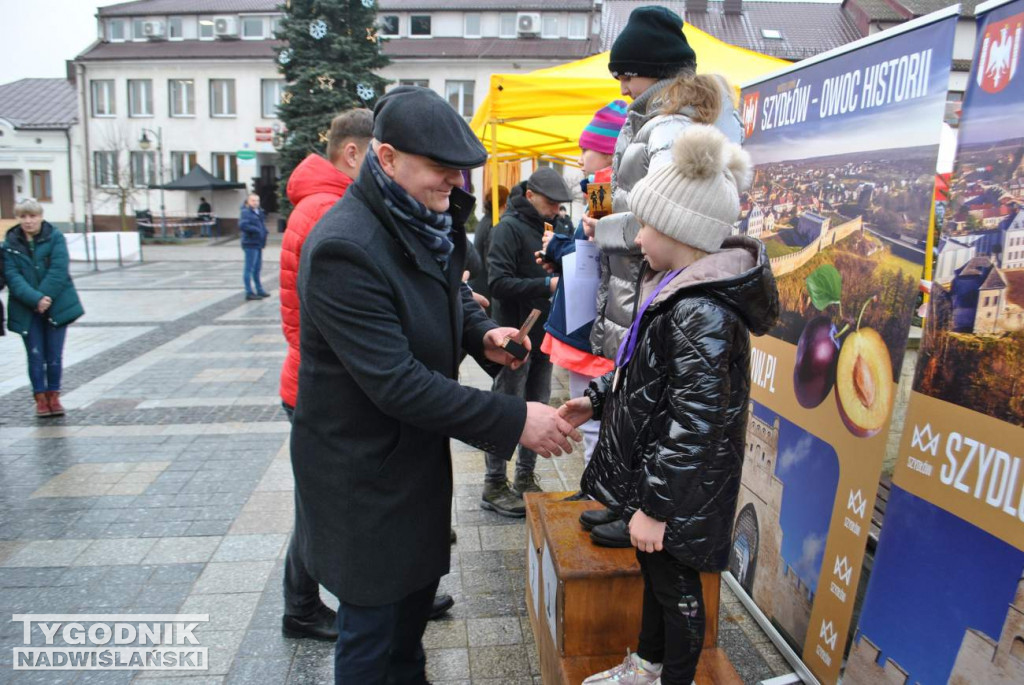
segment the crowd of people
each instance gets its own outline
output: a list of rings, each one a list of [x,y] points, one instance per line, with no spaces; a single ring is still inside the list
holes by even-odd
[[[463,188],[464,172],[484,165],[488,152],[447,101],[428,89],[401,85],[382,96],[374,109],[343,112],[331,124],[325,156],[311,154],[290,176],[286,190],[293,205],[281,252],[281,314],[288,350],[280,381],[282,403],[291,423],[291,456],[295,482],[295,529],[285,560],[283,632],[288,636],[334,641],[336,684],[426,683],[422,637],[427,621],[450,609],[453,598],[437,592],[440,578],[449,572],[453,484],[450,439],[482,449],[486,467],[480,506],[504,516],[525,516],[524,493],[540,491],[535,460],[568,453],[582,441],[586,468],[575,499],[592,498],[605,505],[580,517],[595,544],[635,548],[644,581],[643,620],[637,648],[618,667],[589,677],[584,683],[688,685],[694,679],[705,630],[700,572],[725,568],[742,468],[751,334],[765,334],[778,314],[778,297],[765,250],[757,240],[731,235],[751,173],[730,85],[718,76],[700,75],[680,17],[663,7],[636,8],[612,49],[609,67],[624,97],[599,109],[579,136],[583,197],[590,183],[611,183],[611,214],[585,216],[573,227],[565,209],[576,193],[553,168],[540,167],[526,180],[487,199],[472,243],[464,230],[475,201]],[[24,337],[38,415],[59,414],[61,352],[66,326],[84,313],[68,274],[67,246],[34,200],[16,206],[19,221],[3,241],[3,275],[10,290],[8,328]],[[600,252],[600,282],[592,322],[569,326],[563,263],[586,240]],[[250,195],[240,220],[246,299],[267,298],[259,276],[267,232],[258,196]],[[469,354],[494,378],[491,392],[460,385],[458,368]],[[568,371],[571,398],[560,407],[550,407],[552,364]],[[525,338],[516,338],[520,326],[537,309],[541,319]],[[321,584],[340,599],[336,613],[320,601]],[[510,339],[525,347],[526,355],[514,354]],[[511,482],[506,465],[518,451]]]

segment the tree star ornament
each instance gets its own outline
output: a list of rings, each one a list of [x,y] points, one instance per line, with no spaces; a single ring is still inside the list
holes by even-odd
[[[358,97],[365,101],[371,100],[375,96],[375,92],[373,88],[365,84],[361,83],[357,85],[356,89]]]
[[[317,77],[317,79],[319,86],[322,90],[333,90],[334,86],[335,80],[334,78],[328,75],[322,75]]]
[[[322,129],[319,133],[319,142],[327,144],[329,141],[328,131]]]
[[[320,40],[326,36],[328,29],[326,22],[321,19],[318,19],[311,22],[309,26],[309,33],[314,39]]]
[[[282,92],[281,98],[282,104],[289,104],[291,101],[293,96],[291,92],[286,90],[287,91]]]
[[[366,40],[372,42],[377,42],[381,39],[375,27],[369,27],[365,29],[367,34]]]

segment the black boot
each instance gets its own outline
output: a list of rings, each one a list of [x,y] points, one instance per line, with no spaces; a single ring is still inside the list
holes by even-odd
[[[632,546],[629,532],[627,524],[623,521],[618,519],[611,522],[596,526],[591,530],[590,535],[592,541],[595,545],[613,548],[628,548]]]
[[[591,531],[597,526],[609,523],[617,520],[617,516],[607,508],[587,510],[580,515],[579,521],[582,527],[585,531]]]
[[[437,594],[434,599],[431,611],[429,615],[429,620],[435,620],[440,618],[450,610],[454,604],[454,600],[451,595],[445,594]]]
[[[338,637],[336,612],[325,605],[321,605],[309,615],[301,616],[285,614],[282,621],[282,632],[285,637],[298,639],[307,638],[325,641],[336,641]]]

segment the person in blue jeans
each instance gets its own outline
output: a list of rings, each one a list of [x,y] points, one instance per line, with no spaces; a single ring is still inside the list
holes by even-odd
[[[246,300],[255,300],[270,297],[264,290],[260,280],[262,264],[262,251],[266,244],[268,232],[265,223],[265,213],[260,207],[260,197],[254,193],[249,195],[242,207],[239,223],[241,244],[245,257],[243,277],[243,283],[246,294]]]
[[[22,336],[26,348],[29,376],[33,391],[37,417],[63,416],[65,412],[60,400],[62,373],[62,354],[68,325],[83,315],[84,311],[69,273],[69,254],[65,240],[60,231],[44,220],[42,207],[36,199],[28,198],[16,202],[13,212],[20,222],[8,231],[1,246],[3,274],[10,291],[8,329]]]

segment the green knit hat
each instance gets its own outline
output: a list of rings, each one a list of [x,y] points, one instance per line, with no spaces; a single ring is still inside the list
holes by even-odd
[[[750,156],[737,145],[732,143],[715,127],[695,124],[685,128],[672,145],[673,161],[648,174],[630,191],[629,208],[638,220],[677,241],[709,253],[717,251],[732,231],[740,210],[739,193],[749,187],[751,174]]]

